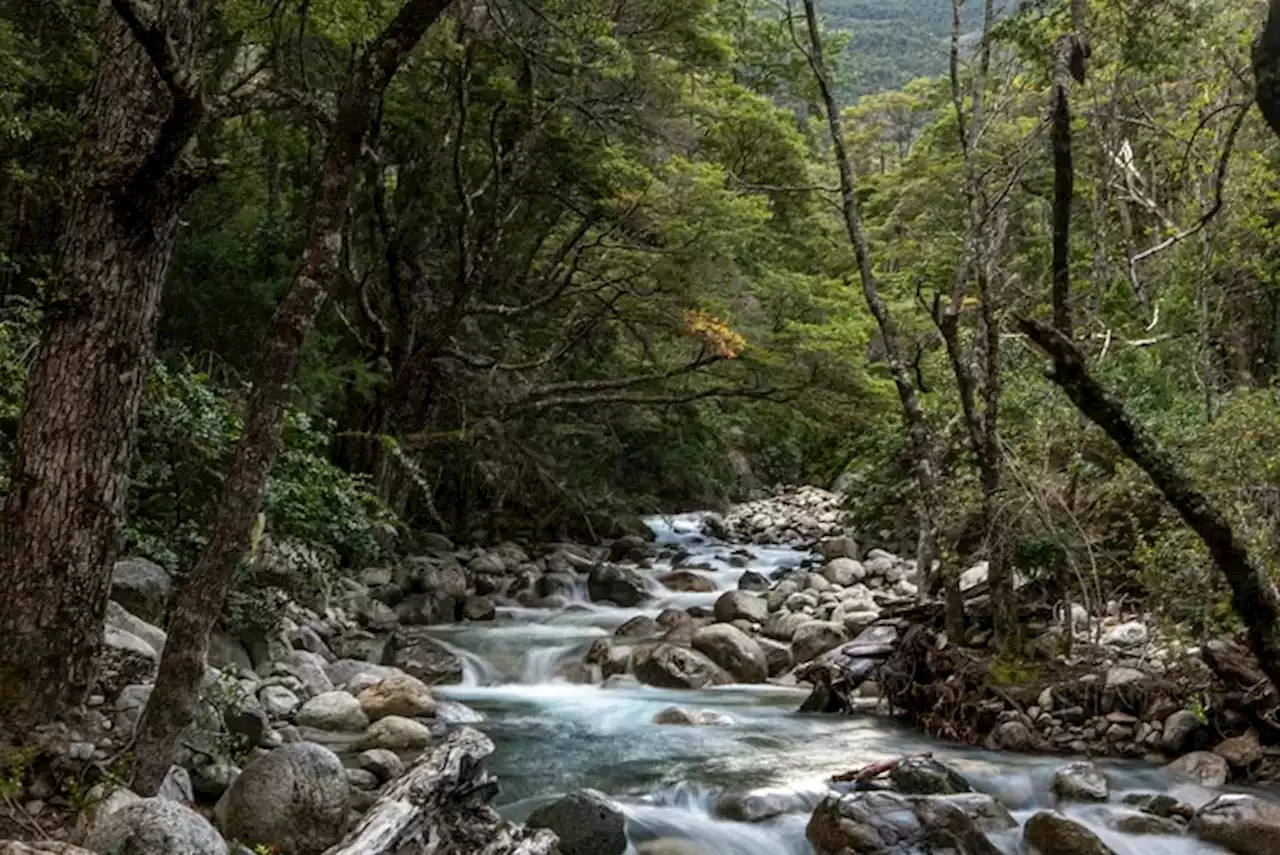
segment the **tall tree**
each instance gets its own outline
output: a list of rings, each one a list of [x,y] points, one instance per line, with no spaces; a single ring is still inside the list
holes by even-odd
[[[880,291],[857,199],[855,178],[846,143],[839,103],[834,91],[825,59],[815,0],[804,0],[809,45],[806,54],[822,98],[838,170],[842,213],[846,232],[853,249],[865,301],[879,328],[891,375],[896,386],[903,417],[911,442],[912,465],[918,490],[917,507],[919,518],[917,565],[922,574],[931,574],[936,550],[939,485],[934,438],[903,352],[898,327]],[[954,595],[949,598],[953,604],[960,602]]]
[[[236,569],[250,545],[254,523],[261,509],[268,478],[280,449],[282,424],[298,368],[300,352],[338,268],[355,173],[366,143],[377,122],[384,92],[421,38],[449,4],[449,0],[408,0],[360,56],[340,97],[337,113],[316,179],[310,209],[307,242],[296,275],[269,326],[244,425],[224,487],[207,546],[179,589],[157,682],[139,726],[134,783],[139,792],[155,793],[176,753],[181,732],[193,720],[210,637],[228,594]]]
[[[203,0],[164,0],[150,5],[131,0],[112,0],[101,45],[101,58],[93,88],[54,278],[44,308],[45,328],[38,357],[29,377],[10,478],[10,491],[0,518],[0,584],[7,594],[0,603],[0,725],[14,734],[82,699],[89,688],[118,541],[132,440],[142,395],[153,361],[159,300],[178,229],[180,211],[194,189],[197,175],[186,151],[205,118],[197,62],[204,12]]]

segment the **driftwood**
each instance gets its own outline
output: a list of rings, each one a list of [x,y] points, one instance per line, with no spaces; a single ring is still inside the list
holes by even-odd
[[[484,769],[483,761],[494,751],[494,744],[483,734],[465,726],[451,733],[439,746],[424,754],[398,779],[394,781],[344,840],[327,851],[324,855],[398,855],[403,851],[426,855],[551,855],[559,839],[550,831],[529,829],[504,822],[488,804],[497,791],[497,783]]]
[[[907,760],[919,758],[928,759],[932,758],[932,753],[928,752],[922,754],[906,755],[872,764],[831,777],[832,782],[866,782],[894,770]]]

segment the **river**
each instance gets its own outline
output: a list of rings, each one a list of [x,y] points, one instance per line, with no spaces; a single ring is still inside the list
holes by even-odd
[[[660,545],[683,548],[692,555],[683,564],[706,563],[718,568],[704,572],[718,586],[715,593],[675,593],[662,588],[656,578],[672,568],[662,561],[649,570],[654,598],[640,608],[620,608],[588,602],[585,592],[561,610],[503,609],[496,622],[439,627],[438,637],[462,656],[467,666],[463,685],[441,688],[439,695],[465,703],[487,716],[480,726],[495,740],[497,751],[489,766],[503,784],[498,804],[506,817],[520,821],[536,806],[569,790],[588,786],[614,796],[625,808],[633,845],[652,838],[683,837],[707,855],[812,855],[804,834],[808,813],[795,813],[755,824],[725,819],[722,805],[734,796],[784,793],[816,802],[827,789],[825,781],[833,774],[901,754],[928,751],[966,776],[975,788],[995,796],[1021,820],[1053,802],[1048,788],[1053,771],[1065,760],[981,751],[935,742],[872,715],[836,717],[796,714],[804,692],[774,686],[732,686],[710,691],[672,691],[634,685],[574,685],[555,676],[562,664],[581,660],[590,644],[637,614],[655,617],[666,606],[711,605],[723,590],[734,589],[746,569],[765,573],[804,562],[810,555],[789,548],[724,544],[702,537],[697,514],[648,520]],[[1200,855],[1226,851],[1183,837],[1124,835],[1108,827],[1107,813],[1125,810],[1117,803],[1127,791],[1166,792],[1197,807],[1215,794],[1151,766],[1133,763],[1103,763],[1114,790],[1110,806],[1072,806],[1066,812],[1090,825],[1119,855]],[[655,714],[671,705],[726,714],[733,722],[724,726],[684,727],[653,724]],[[1018,833],[994,841],[1007,853],[1019,852]],[[731,566],[731,552],[750,552],[746,567]]]

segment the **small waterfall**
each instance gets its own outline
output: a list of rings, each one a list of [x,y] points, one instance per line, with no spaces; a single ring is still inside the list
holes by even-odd
[[[537,684],[552,682],[557,679],[557,670],[562,663],[571,658],[575,658],[580,661],[581,656],[574,657],[570,656],[581,649],[579,644],[567,644],[550,647],[534,647],[527,652],[520,678],[520,683]]]
[[[812,855],[812,849],[804,836],[808,817],[801,815],[784,816],[769,822],[750,824],[717,818],[713,812],[715,793],[705,788],[684,783],[652,793],[649,804],[623,804],[630,833],[637,844],[646,840],[669,838],[686,840],[692,843],[698,852],[708,855]]]

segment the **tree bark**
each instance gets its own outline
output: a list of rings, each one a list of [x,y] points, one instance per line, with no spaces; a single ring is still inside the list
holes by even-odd
[[[1142,468],[1195,533],[1201,538],[1232,590],[1232,606],[1247,628],[1249,643],[1261,667],[1274,685],[1280,688],[1280,598],[1262,563],[1256,560],[1235,533],[1227,519],[1195,485],[1173,457],[1162,448],[1089,373],[1082,354],[1064,334],[1032,319],[1021,319],[1018,326],[1054,361],[1049,378],[1063,390],[1080,412],[1104,430],[1128,458]]]
[[[340,99],[338,114],[319,171],[310,210],[308,239],[296,277],[269,325],[255,385],[206,548],[179,589],[156,685],[139,726],[133,788],[148,795],[156,793],[175,755],[182,730],[193,720],[210,636],[225,603],[237,567],[250,546],[252,532],[281,443],[281,429],[296,374],[301,350],[337,270],[354,175],[365,143],[374,126],[385,90],[414,47],[448,5],[450,0],[408,0],[362,56]]]
[[[934,440],[907,363],[903,357],[897,326],[879,290],[857,202],[855,179],[844,136],[839,105],[830,82],[824,58],[815,0],[803,0],[810,44],[809,61],[822,96],[840,179],[841,206],[847,233],[853,248],[865,300],[880,330],[891,374],[894,380],[911,444],[913,471],[917,483],[920,524],[917,548],[917,566],[922,577],[930,575],[937,550],[937,506],[939,483],[934,451]]]
[[[1256,85],[1255,99],[1266,121],[1275,134],[1280,137],[1280,0],[1270,0],[1268,16],[1263,30],[1253,49],[1252,61]]]
[[[159,4],[153,20],[129,0],[115,0],[105,30],[84,145],[78,161],[65,229],[60,239],[56,277],[45,310],[45,328],[39,353],[28,380],[7,498],[0,521],[0,638],[0,729],[21,737],[32,725],[82,701],[90,687],[119,536],[135,423],[153,359],[160,295],[178,229],[179,213],[195,186],[182,158],[204,115],[193,65],[203,14],[203,0],[171,0]]]

